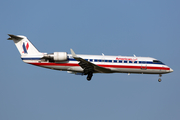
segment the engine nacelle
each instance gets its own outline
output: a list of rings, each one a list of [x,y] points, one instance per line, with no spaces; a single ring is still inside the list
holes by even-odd
[[[68,60],[67,53],[65,52],[54,52],[53,59],[55,61],[64,61]]]
[[[68,60],[68,57],[66,52],[55,52],[52,54],[45,54],[42,59],[49,60],[51,62],[59,62]]]

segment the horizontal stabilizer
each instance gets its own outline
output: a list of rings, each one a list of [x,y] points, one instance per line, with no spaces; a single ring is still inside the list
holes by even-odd
[[[24,38],[10,34],[7,34],[11,37],[7,39],[10,40],[20,40]]]
[[[18,35],[7,34],[11,37],[8,38],[8,40],[13,40],[17,48],[21,55],[37,55],[41,53],[34,47],[34,46],[27,38],[26,36]]]

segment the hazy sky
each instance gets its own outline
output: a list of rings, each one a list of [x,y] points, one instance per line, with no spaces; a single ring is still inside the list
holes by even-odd
[[[63,1],[59,0],[53,0],[49,1],[45,0],[4,0],[0,2],[0,38],[1,42],[0,47],[1,62],[0,73],[0,120],[121,120],[176,120],[180,119],[180,81],[179,72],[180,46],[180,1],[176,0],[152,0],[148,1],[140,0],[113,0],[109,1],[105,0],[67,0]],[[66,52],[70,53],[70,47],[78,54],[95,54],[100,55],[103,53],[106,55],[111,55],[140,56],[153,57],[162,61],[175,71],[172,73],[163,75],[161,83],[157,82],[159,75],[131,74],[132,75],[123,74],[95,74],[90,82],[86,81],[86,76],[78,76],[64,72],[51,70],[26,64],[21,61],[19,53],[13,42],[7,40],[8,36],[7,34],[24,35],[37,47],[39,51],[48,53],[57,52]]]

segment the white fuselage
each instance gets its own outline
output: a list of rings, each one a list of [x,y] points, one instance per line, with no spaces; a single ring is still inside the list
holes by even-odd
[[[171,68],[161,62],[156,59],[149,57],[138,57],[118,56],[114,56],[96,55],[77,55],[80,57],[92,63],[105,68],[111,69],[112,72],[108,72],[111,73],[135,73],[154,74],[163,74],[168,73],[173,71]],[[60,62],[52,62],[48,60],[46,60],[40,59],[43,57],[43,53],[42,55],[30,56],[29,55],[27,56],[25,55],[21,56],[22,60],[27,63],[38,66],[51,69],[58,70],[74,72],[81,73],[84,71],[78,63],[80,63],[75,59],[73,58],[71,54],[68,54],[68,60]]]

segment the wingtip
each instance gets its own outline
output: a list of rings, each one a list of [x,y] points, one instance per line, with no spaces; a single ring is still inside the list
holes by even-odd
[[[74,49],[70,49],[71,53],[73,57],[76,57],[76,55],[74,51],[72,50]]]

